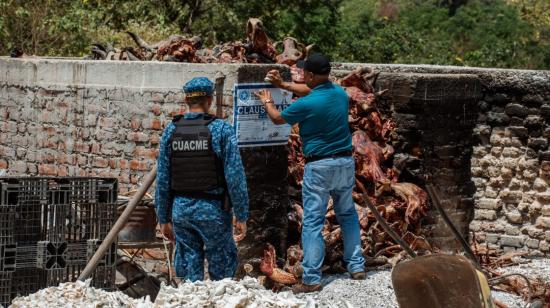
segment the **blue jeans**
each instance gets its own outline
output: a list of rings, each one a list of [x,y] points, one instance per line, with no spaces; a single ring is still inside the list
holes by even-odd
[[[355,182],[355,164],[352,157],[339,157],[320,160],[306,164],[302,190],[304,214],[302,232],[302,241],[304,256],[302,265],[304,270],[302,279],[304,284],[320,284],[321,278],[321,269],[325,255],[325,246],[322,234],[329,196],[333,199],[335,213],[343,234],[344,252],[343,258],[350,273],[364,271],[364,260],[361,249],[359,221],[352,196],[352,192]]]

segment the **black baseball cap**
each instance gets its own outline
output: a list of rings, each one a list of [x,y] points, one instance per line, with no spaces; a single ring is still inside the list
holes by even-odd
[[[299,60],[297,63],[297,67],[308,71],[314,74],[319,75],[326,75],[330,73],[331,67],[329,59],[325,56],[319,53],[313,53],[305,60]]]

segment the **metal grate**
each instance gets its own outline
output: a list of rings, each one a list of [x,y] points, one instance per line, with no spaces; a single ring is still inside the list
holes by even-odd
[[[0,304],[7,306],[14,297],[35,292],[42,288],[56,285],[61,282],[75,281],[96,249],[113,225],[117,217],[116,205],[118,186],[117,179],[104,178],[69,177],[65,178],[42,177],[0,177]],[[93,275],[95,287],[114,289],[116,253],[116,242],[106,255]]]

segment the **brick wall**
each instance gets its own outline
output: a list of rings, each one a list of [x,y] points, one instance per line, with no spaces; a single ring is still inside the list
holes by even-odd
[[[144,174],[151,169],[158,154],[158,145],[163,129],[174,115],[185,112],[181,87],[187,81],[196,76],[205,76],[214,80],[216,75],[222,73],[228,86],[224,86],[225,106],[231,103],[231,88],[236,79],[238,67],[234,65],[205,66],[181,65],[166,63],[119,63],[49,60],[44,59],[27,61],[1,58],[0,102],[0,169],[6,169],[8,175],[97,176],[118,177],[121,194],[134,188]]]
[[[218,65],[203,65],[179,63],[147,62],[87,61],[68,59],[12,59],[0,57],[0,168],[11,175],[94,176],[105,176],[119,178],[120,194],[135,189],[143,177],[154,165],[158,154],[159,141],[164,128],[174,115],[185,112],[181,88],[183,84],[194,77],[204,76],[213,80],[223,76],[223,99],[218,106],[214,105],[211,111],[231,122],[233,100],[232,95],[233,85],[238,82],[261,82],[269,69],[279,68],[287,76],[289,70],[272,64],[263,66],[238,64]],[[263,247],[257,243],[272,242],[278,249],[280,254],[286,251],[286,217],[288,202],[286,173],[287,163],[285,146],[242,150],[242,155],[248,182],[250,202],[250,215],[247,239],[239,244],[239,255],[242,262],[257,256]],[[266,233],[266,225],[272,226]]]

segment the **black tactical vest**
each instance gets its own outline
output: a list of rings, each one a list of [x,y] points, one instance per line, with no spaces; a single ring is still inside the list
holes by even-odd
[[[207,125],[217,118],[209,115],[203,115],[194,119],[186,119],[182,116],[178,116],[173,119],[175,127],[170,141],[171,151],[171,189],[175,194],[200,199],[212,199],[223,200],[224,194],[219,195],[208,193],[211,190],[225,187],[225,181],[222,162],[215,153],[212,147],[212,137]]]

